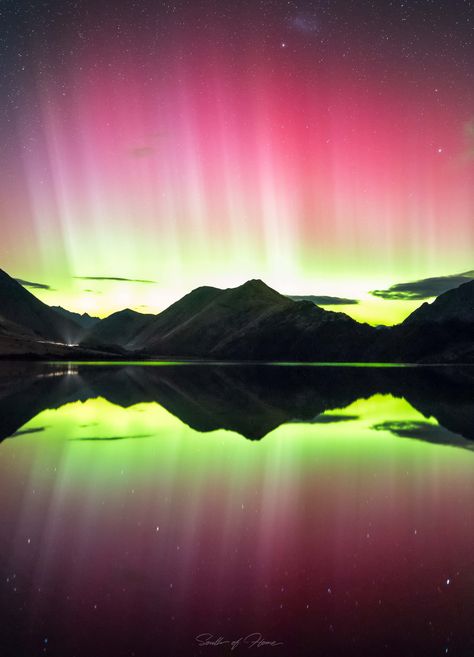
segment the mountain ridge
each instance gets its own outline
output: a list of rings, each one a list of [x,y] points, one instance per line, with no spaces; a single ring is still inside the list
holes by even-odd
[[[0,357],[12,356],[57,357],[62,348],[77,342],[85,354],[102,352],[98,359],[123,358],[172,358],[250,361],[353,362],[474,363],[474,280],[439,295],[432,303],[422,305],[400,324],[390,327],[375,327],[358,322],[346,314],[322,308],[310,300],[294,300],[278,292],[259,279],[252,279],[235,288],[197,287],[157,315],[140,313],[130,309],[121,310],[103,319],[82,315],[88,327],[74,320],[74,314],[59,307],[48,307],[0,269]],[[65,350],[64,357],[72,352]]]
[[[49,340],[68,343],[75,342],[80,336],[80,326],[70,318],[62,316],[52,308],[41,301],[0,268],[0,316],[5,320],[13,322],[30,330],[35,334]]]
[[[358,323],[345,314],[325,310],[308,301],[294,301],[274,290],[258,279],[252,279],[235,288],[198,288],[181,299],[160,314],[126,346],[131,349],[151,354],[173,355],[178,354],[188,357],[205,357],[243,360],[283,358],[312,359],[316,351],[308,344],[308,340],[323,339],[325,349],[332,358],[339,359],[348,357],[342,339],[338,344],[327,335],[327,327],[352,330],[352,340],[361,343],[362,333],[367,337],[374,329]],[[362,355],[364,345],[358,344],[358,356]],[[322,345],[317,352],[322,355]]]
[[[72,320],[78,324],[82,329],[87,330],[95,324],[101,321],[99,317],[92,316],[87,313],[79,313],[72,311],[66,309],[61,306],[51,306],[51,308],[61,315]]]

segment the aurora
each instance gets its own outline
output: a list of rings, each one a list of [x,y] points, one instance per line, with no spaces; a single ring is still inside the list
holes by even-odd
[[[359,301],[339,308],[361,322],[393,324],[407,316],[421,300],[386,299],[370,293],[407,282],[471,271],[474,234],[472,183],[473,54],[467,7],[450,12],[443,3],[430,4],[429,14],[401,5],[380,12],[366,3],[317,3],[299,11],[294,3],[225,3],[182,2],[156,7],[154,3],[140,2],[140,12],[120,1],[104,8],[48,3],[49,13],[33,7],[28,15],[13,7],[6,8],[5,22],[25,21],[30,28],[19,41],[8,31],[2,53],[1,72],[5,101],[0,126],[1,266],[22,280],[40,283],[33,293],[49,304],[102,316],[125,307],[156,313],[198,285],[234,286],[256,277],[285,294],[329,296]]]

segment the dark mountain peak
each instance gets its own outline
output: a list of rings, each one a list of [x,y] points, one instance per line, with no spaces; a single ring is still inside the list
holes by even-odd
[[[267,291],[276,292],[260,279],[250,279],[238,287],[240,287],[244,289],[251,290],[256,292],[260,291],[261,292],[269,292]]]
[[[73,319],[62,316],[31,293],[4,271],[0,269],[0,305],[2,317],[7,320],[31,330],[36,336],[52,341],[71,343],[76,342],[81,332],[81,328]]]
[[[186,300],[188,302],[194,303],[195,302],[199,302],[199,303],[208,301],[212,299],[217,295],[223,292],[222,289],[211,286],[199,286],[184,296],[164,311],[165,312],[169,309]]]
[[[128,317],[132,317],[136,315],[137,315],[141,314],[129,308],[126,308],[115,312],[108,316],[108,318],[115,317],[124,317],[124,318]]]
[[[207,305],[224,292],[222,289],[209,286],[201,286],[188,293],[161,312],[158,317],[167,319],[171,325],[175,322],[180,322],[193,315],[194,313]]]
[[[276,360],[281,359],[310,360],[348,360],[350,353],[355,360],[360,359],[372,337],[374,331],[371,327],[360,325],[346,315],[332,312],[319,308],[309,301],[294,301],[276,291],[259,279],[252,279],[235,288],[222,289],[205,287],[194,290],[161,313],[132,338],[126,347],[158,356],[218,358],[241,360]]]
[[[371,353],[373,360],[426,363],[472,363],[474,359],[474,281],[469,281],[456,288],[444,292],[431,303],[424,303],[411,314],[403,323],[381,331]]]
[[[259,279],[252,279],[235,288],[229,288],[223,291],[222,301],[226,303],[230,300],[240,303],[250,303],[288,305],[293,304],[289,299],[275,290]]]
[[[113,312],[99,322],[103,325],[113,322],[117,322],[131,320],[141,320],[145,318],[155,317],[155,315],[148,313],[144,313],[128,308]]]
[[[456,288],[447,291],[440,295],[431,303],[424,303],[410,315],[403,323],[405,325],[416,323],[433,322],[440,323],[453,321],[463,323],[470,323],[474,322],[474,281],[469,281]]]
[[[94,324],[87,332],[83,340],[83,344],[92,345],[116,345],[123,346],[133,339],[135,335],[151,322],[155,317],[155,315],[141,313],[127,308],[114,313]]]
[[[91,327],[96,323],[101,320],[97,317],[92,316],[87,313],[80,314],[66,309],[60,306],[52,306],[53,310],[62,316],[74,321],[81,327],[85,330]]]
[[[0,285],[2,290],[7,289],[12,292],[16,291],[18,294],[22,294],[22,292],[26,292],[26,294],[31,294],[19,283],[13,278],[8,275],[5,271],[0,269]]]

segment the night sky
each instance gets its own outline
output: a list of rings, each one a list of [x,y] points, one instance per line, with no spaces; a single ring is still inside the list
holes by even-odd
[[[0,266],[13,276],[36,285],[29,288],[47,303],[103,315],[126,306],[155,313],[197,285],[234,286],[256,276],[284,293],[324,295],[358,302],[335,307],[365,321],[389,323],[400,320],[423,301],[456,282],[474,277],[474,3],[462,0],[387,2],[318,1],[312,2],[205,1],[161,2],[15,2],[0,3]]]

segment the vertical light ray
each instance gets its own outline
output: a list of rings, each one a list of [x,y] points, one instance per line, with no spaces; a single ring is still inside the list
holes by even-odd
[[[66,76],[71,85],[66,94],[57,80],[41,81],[35,90],[41,109],[39,118],[23,107],[23,126],[15,140],[24,147],[7,166],[22,173],[2,197],[2,210],[9,218],[5,231],[5,268],[24,278],[38,278],[38,269],[57,292],[38,292],[45,301],[80,309],[86,305],[102,315],[120,308],[123,303],[156,312],[198,284],[235,285],[256,276],[287,293],[357,295],[362,304],[346,310],[361,320],[395,322],[410,312],[409,306],[367,297],[367,291],[399,281],[472,269],[474,241],[473,160],[466,160],[464,127],[471,117],[462,85],[439,106],[431,102],[427,86],[412,86],[401,76],[382,88],[375,72],[367,71],[363,85],[353,78],[345,63],[332,63],[330,75],[307,61],[304,52],[296,49],[269,57],[254,33],[245,36],[240,60],[220,46],[227,34],[216,23],[214,45],[196,40],[191,55],[184,45],[169,41],[156,63],[144,65],[140,49],[120,54],[110,42],[83,49]],[[85,275],[159,279],[156,287],[96,284],[90,294],[72,276]],[[32,242],[12,255],[15,234]]]

